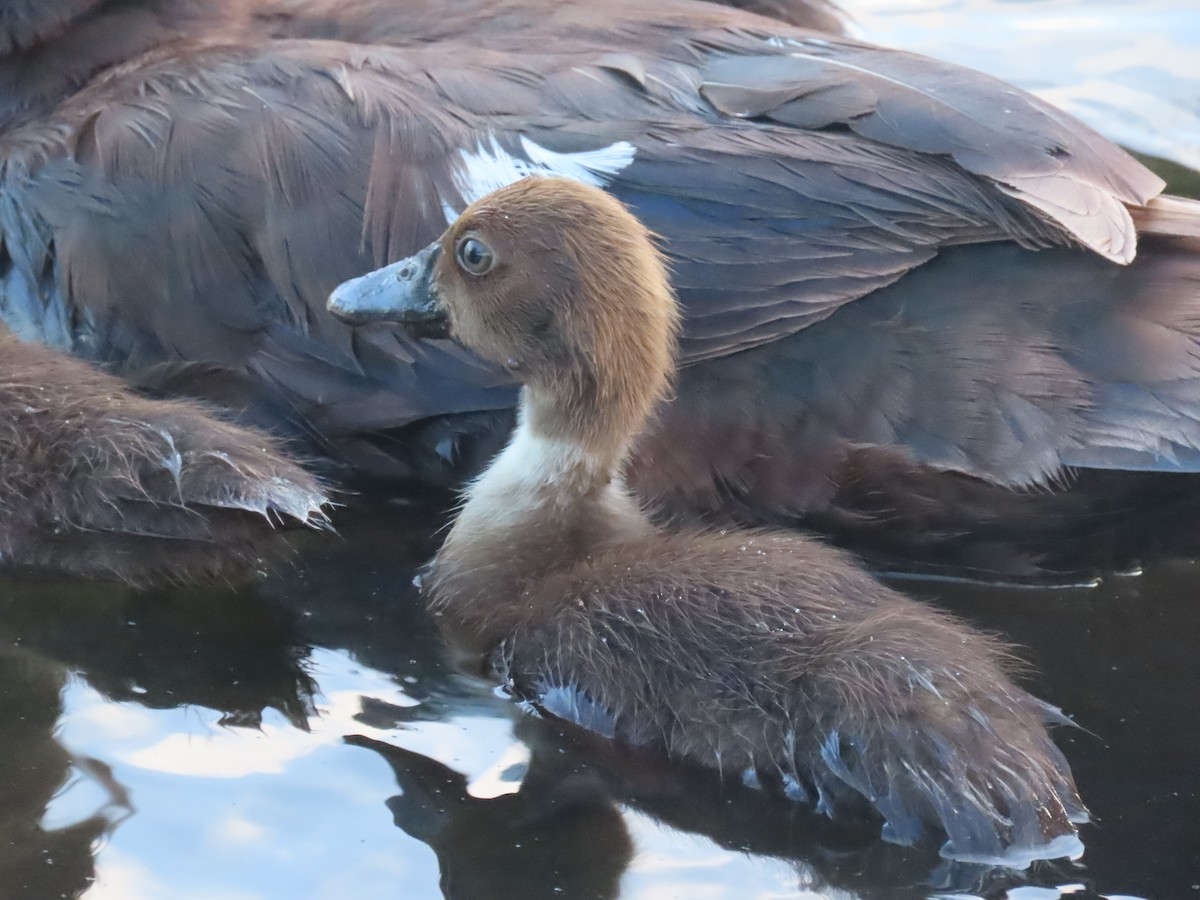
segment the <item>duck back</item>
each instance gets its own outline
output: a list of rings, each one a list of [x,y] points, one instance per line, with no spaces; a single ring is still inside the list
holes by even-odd
[[[150,390],[206,398],[294,439],[337,470],[412,486],[455,486],[477,472],[506,440],[518,391],[509,373],[449,344],[422,344],[385,325],[348,328],[327,316],[323,300],[338,282],[416,251],[490,187],[530,172],[562,174],[609,188],[663,238],[685,313],[678,401],[642,441],[630,480],[670,517],[818,526],[884,564],[981,577],[1069,573],[1080,567],[1041,550],[1064,539],[1064,558],[1087,549],[1087,533],[1110,534],[1132,502],[1146,524],[1103,542],[1126,558],[1085,560],[1084,567],[1116,566],[1173,537],[1160,499],[1195,492],[1191,480],[1146,492],[1142,471],[1192,473],[1200,465],[1194,348],[1200,253],[1168,240],[1136,239],[1168,226],[1150,201],[1162,182],[1117,148],[1040,101],[977,73],[708,3],[462,2],[447,16],[444,4],[269,0],[62,0],[6,6],[0,68],[0,315],[19,335],[95,361]],[[1109,361],[1143,358],[1144,337],[1160,327],[1174,337],[1167,371],[1110,367]],[[739,1],[732,3],[822,28],[825,3]],[[1029,325],[1027,312],[1057,307],[1072,294],[1069,315]],[[1194,229],[1200,214],[1186,204],[1173,210],[1175,231]],[[1147,295],[1174,298],[1156,322],[1145,317]],[[968,507],[993,524],[973,547]],[[896,324],[895,342],[878,355],[860,352]],[[963,312],[995,309],[987,328],[963,322]]]

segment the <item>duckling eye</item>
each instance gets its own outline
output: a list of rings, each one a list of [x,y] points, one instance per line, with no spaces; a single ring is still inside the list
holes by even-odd
[[[481,276],[487,274],[492,268],[494,264],[494,254],[488,246],[476,237],[465,237],[459,241],[456,247],[456,258],[460,267],[467,272],[475,276]]]

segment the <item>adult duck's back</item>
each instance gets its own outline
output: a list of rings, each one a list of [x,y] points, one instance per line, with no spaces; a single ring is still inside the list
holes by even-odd
[[[506,432],[515,392],[509,377],[448,345],[416,344],[388,327],[346,328],[324,313],[325,295],[341,280],[419,249],[472,199],[527,172],[556,172],[607,186],[664,238],[687,317],[678,397],[634,460],[633,482],[673,513],[817,522],[853,543],[865,537],[883,559],[925,556],[935,568],[1030,571],[1059,564],[1039,548],[1067,533],[1083,548],[1134,504],[1190,501],[1164,473],[1191,472],[1200,462],[1195,303],[1200,302],[1200,255],[1187,238],[1136,238],[1137,233],[1194,231],[1191,207],[1147,208],[1163,183],[1101,137],[1030,96],[970,71],[698,2],[607,5],[523,1],[443,7],[439,4],[231,3],[218,23],[179,25],[184,39],[91,73],[58,101],[25,104],[0,137],[5,159],[0,311],[19,333],[111,364],[146,387],[207,395],[309,440],[356,471],[425,483],[453,483],[485,459]],[[114,9],[179,10],[191,4],[97,4],[89,22]],[[947,546],[982,518],[985,540]]]

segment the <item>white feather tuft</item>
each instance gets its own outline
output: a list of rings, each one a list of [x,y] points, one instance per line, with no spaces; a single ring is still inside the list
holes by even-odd
[[[622,141],[592,150],[562,153],[545,148],[523,135],[519,140],[524,157],[512,154],[504,148],[493,133],[480,140],[474,148],[459,150],[453,169],[453,182],[458,196],[454,198],[442,197],[442,207],[448,223],[453,222],[467,205],[500,188],[533,174],[563,177],[599,187],[605,187],[612,178],[632,162],[637,150],[630,142]]]

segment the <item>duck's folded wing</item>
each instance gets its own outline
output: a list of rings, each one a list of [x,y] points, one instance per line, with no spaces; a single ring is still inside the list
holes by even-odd
[[[718,132],[692,136],[688,144],[644,145],[631,165],[614,178],[611,188],[663,239],[686,318],[681,345],[684,365],[767,344],[806,329],[846,304],[896,282],[931,261],[948,244],[1009,239],[1045,246],[1057,238],[1042,222],[962,170],[939,159],[922,157],[916,165],[911,155],[845,135],[800,133],[765,127],[725,136]]]
[[[1126,204],[1142,204],[1162,190],[1163,182],[1110,142],[1052,106],[988,76],[917,55],[836,39],[810,37],[776,41],[785,51],[769,55],[719,58],[706,65],[701,92],[717,109],[729,115],[772,121],[807,129],[839,126],[865,138],[919,153],[945,156],[1057,225],[1078,242],[1115,261],[1128,263],[1136,252],[1136,237]]]
[[[171,49],[128,64],[79,93],[52,121],[6,134],[0,222],[7,254],[0,289],[0,311],[20,332],[121,364],[127,371],[198,362],[228,368],[278,393],[292,425],[324,437],[401,427],[438,414],[506,408],[515,396],[512,384],[450,344],[410,341],[391,328],[346,328],[325,312],[326,295],[339,281],[419,249],[474,197],[531,171],[567,175],[607,185],[663,236],[688,317],[683,342],[685,361],[717,357],[793,334],[927,262],[948,244],[1010,239],[1029,245],[1081,242],[1121,257],[1132,249],[1120,227],[1106,245],[1087,230],[1123,201],[1154,193],[1160,183],[1133,162],[1026,95],[968,71],[788,29],[761,31],[764,20],[713,7],[697,18],[682,5],[622,25],[564,32],[561,41],[509,34],[486,51],[467,43],[393,49],[326,41],[274,41],[260,47]],[[1046,206],[1073,190],[1087,201],[1068,216]],[[983,121],[989,103],[1012,110],[1001,123]]]
[[[617,32],[612,49],[592,46],[596,35],[566,36],[555,55],[460,49],[434,61],[432,49],[420,58],[445,107],[470,112],[493,135],[468,153],[500,160],[514,171],[575,172],[548,162],[552,157],[595,155],[603,170],[594,174],[662,236],[688,317],[682,341],[685,361],[724,355],[790,334],[917,268],[947,245],[1008,239],[1029,247],[1080,245],[1125,264],[1137,250],[1135,229],[1126,204],[1142,204],[1162,190],[1162,181],[1114,145],[1037,99],[987,76],[917,56],[790,29],[755,32],[762,23],[723,15],[701,27],[663,17]],[[499,185],[482,179],[473,197]]]
[[[801,27],[829,33],[842,33],[844,29],[844,16],[836,3],[831,0],[712,0],[720,4],[734,7],[782,21]]]
[[[1115,266],[1080,249],[1058,248],[1035,252],[1002,243],[948,248],[922,269],[788,338],[725,359],[702,362],[681,372],[674,401],[641,441],[635,483],[642,492],[680,507],[819,514],[836,505],[881,522],[912,517],[935,531],[979,530],[1011,505],[1029,506],[1032,527],[1079,526],[1122,514],[1102,504],[1054,508],[1052,492],[1004,493],[970,502],[984,485],[959,484],[967,494],[954,501],[954,482],[936,479],[937,472],[962,472],[1004,487],[1046,487],[1070,481],[1072,468],[1200,472],[1200,244],[1194,240],[1152,237],[1129,267]],[[1129,496],[1127,513],[1148,497]]]

